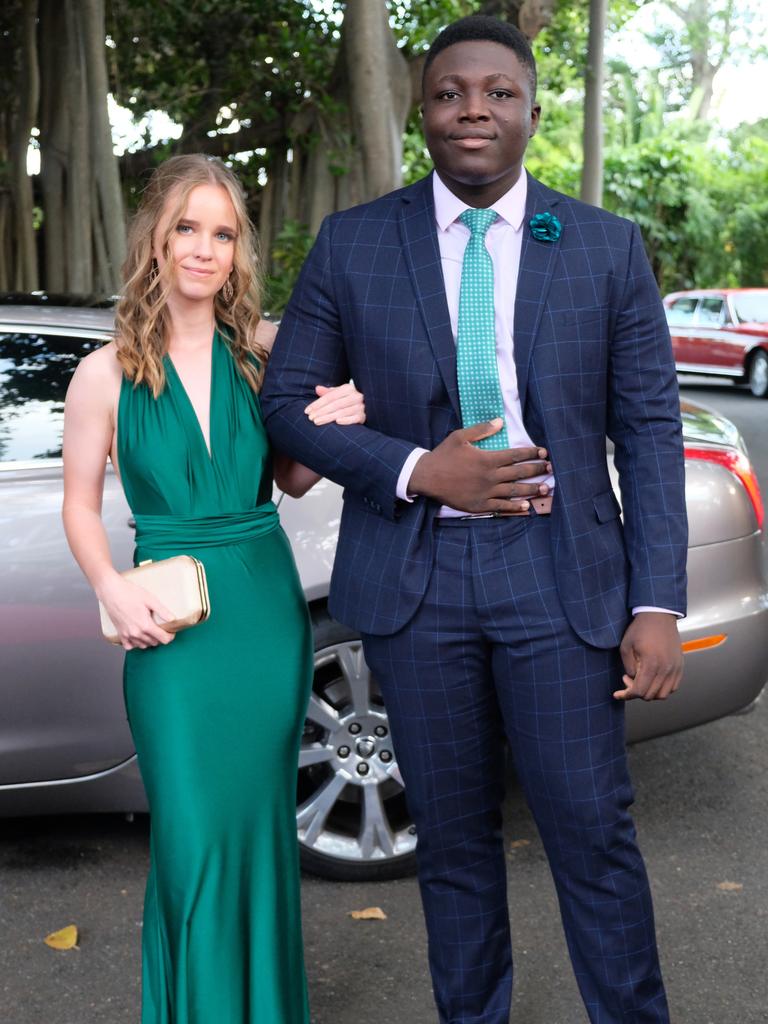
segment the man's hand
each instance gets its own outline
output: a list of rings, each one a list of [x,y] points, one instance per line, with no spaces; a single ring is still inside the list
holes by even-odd
[[[528,510],[527,498],[547,495],[548,487],[541,483],[531,484],[519,482],[553,471],[545,449],[534,447],[518,448],[495,451],[478,449],[471,443],[493,435],[504,425],[500,418],[453,432],[433,450],[423,455],[415,465],[408,487],[410,492],[436,499],[441,503],[468,513],[508,513]]]
[[[613,693],[614,698],[621,700],[641,698],[647,701],[665,699],[679,687],[683,673],[683,656],[675,617],[671,614],[654,612],[639,612],[626,630],[619,648],[626,674],[622,677],[626,688]]]

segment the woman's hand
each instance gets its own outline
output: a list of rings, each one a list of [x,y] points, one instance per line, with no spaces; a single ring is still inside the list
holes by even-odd
[[[175,638],[175,634],[163,629],[159,622],[172,620],[173,614],[146,589],[125,579],[118,573],[107,583],[98,588],[98,596],[104,605],[116,628],[119,642],[126,651],[136,648],[143,649],[169,644]]]
[[[366,420],[364,397],[351,382],[337,387],[327,387],[319,384],[314,390],[320,397],[308,405],[304,411],[312,422],[318,426],[334,422],[340,425],[363,424]]]
[[[304,408],[305,413],[311,421],[318,426],[331,423],[342,425],[363,424],[366,420],[364,397],[351,382],[337,387],[317,386],[315,390],[319,397]],[[320,475],[279,452],[274,453],[274,477],[278,488],[292,497],[299,498],[321,479]]]

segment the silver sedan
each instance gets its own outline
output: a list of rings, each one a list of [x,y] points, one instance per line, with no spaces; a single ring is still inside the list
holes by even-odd
[[[100,639],[95,599],[68,551],[60,522],[62,399],[77,360],[111,336],[111,311],[42,305],[0,307],[0,521],[3,537],[0,594],[0,816],[88,811],[135,812],[147,808],[123,705],[121,681],[122,655]],[[341,507],[341,491],[325,480],[298,502],[276,493],[284,527],[291,540],[315,627],[315,676],[298,765],[297,828],[304,868],[327,877],[358,879],[394,877],[412,870],[416,840],[388,731],[387,711],[366,665],[358,636],[329,617],[326,604]],[[686,676],[682,689],[664,704],[631,703],[628,708],[628,737],[631,742],[698,725],[742,709],[757,698],[767,678],[768,591],[761,567],[762,504],[756,478],[736,427],[713,412],[684,403],[687,499],[690,525],[688,617],[679,625],[686,656]],[[116,477],[108,470],[103,513],[117,567],[130,567],[133,547],[132,519]],[[260,779],[244,780],[258,800]]]

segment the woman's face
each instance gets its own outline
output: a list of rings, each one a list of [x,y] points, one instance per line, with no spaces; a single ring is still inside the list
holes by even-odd
[[[236,213],[227,191],[222,185],[204,184],[195,187],[190,193],[183,213],[172,229],[168,245],[168,257],[162,251],[162,240],[167,232],[174,205],[173,196],[169,197],[153,239],[153,254],[160,268],[170,261],[172,265],[173,288],[172,293],[188,301],[211,301],[226,281],[233,267],[237,226]]]

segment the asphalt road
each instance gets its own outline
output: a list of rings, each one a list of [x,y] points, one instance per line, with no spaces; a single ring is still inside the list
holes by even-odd
[[[768,699],[749,713],[631,748],[630,757],[637,797],[635,816],[654,891],[660,949],[675,1024],[755,1024],[768,1021],[768,981],[765,964],[768,923]],[[148,822],[95,817],[0,821],[0,1024],[134,1024],[138,1021],[141,906],[147,859]],[[426,963],[426,942],[415,881],[343,885],[308,878],[304,882],[304,927],[314,1024],[434,1024]],[[516,980],[513,1020],[525,1024],[584,1024],[585,1020],[569,965],[549,872],[533,823],[514,783],[506,802],[510,910],[515,940]],[[721,411],[738,424],[747,441],[764,493],[768,497],[768,405],[733,387],[685,386],[684,395]],[[46,934],[72,922],[80,927],[80,949],[54,953],[41,942]],[[387,915],[386,921],[353,921],[348,911],[379,905]]]

